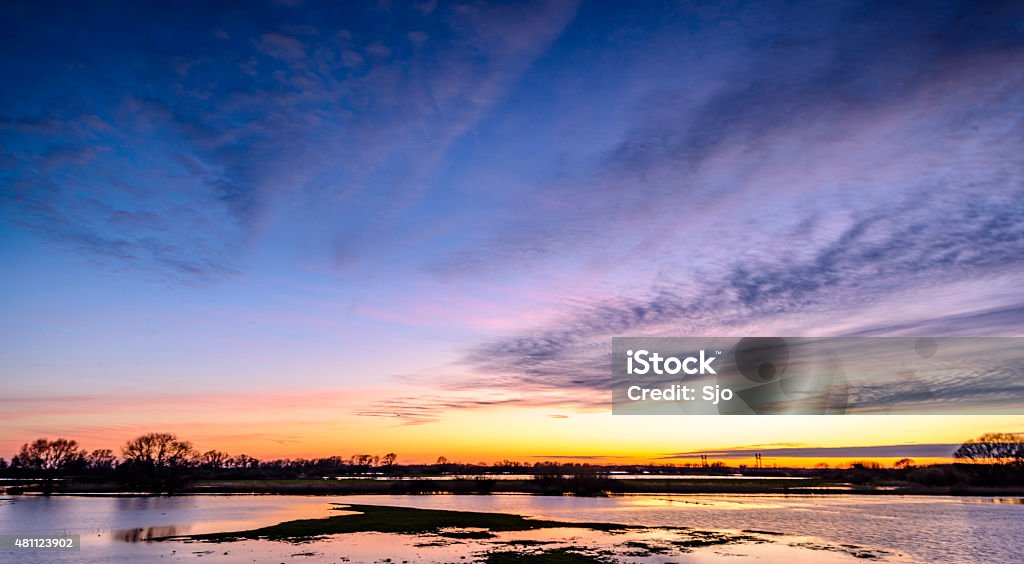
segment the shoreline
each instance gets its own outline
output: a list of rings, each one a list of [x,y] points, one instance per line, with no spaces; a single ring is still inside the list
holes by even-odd
[[[275,541],[305,546],[339,535],[381,534],[418,539],[413,546],[452,548],[464,553],[461,557],[494,564],[533,561],[600,564],[679,557],[684,558],[700,549],[732,549],[751,557],[764,545],[772,545],[795,557],[799,551],[814,551],[817,561],[825,553],[844,556],[843,561],[859,559],[885,560],[902,556],[891,550],[854,544],[844,544],[764,530],[713,530],[681,526],[659,526],[591,521],[571,521],[531,518],[514,513],[414,508],[400,506],[335,503],[333,509],[339,514],[322,518],[292,520],[253,529],[200,534],[174,535],[147,539],[153,542],[183,541],[221,545],[244,541]]]
[[[117,495],[130,496],[219,494],[226,495],[436,495],[467,495],[516,494],[545,496],[572,495],[583,497],[638,494],[745,495],[854,495],[877,496],[896,495],[974,497],[1024,497],[1024,488],[963,486],[926,487],[914,484],[855,485],[850,483],[820,480],[773,480],[770,484],[739,480],[735,483],[707,480],[656,479],[630,480],[608,480],[582,488],[570,483],[545,483],[535,480],[489,480],[485,478],[437,480],[402,479],[398,480],[326,480],[322,479],[268,480],[215,480],[197,481],[170,492],[150,492],[128,488],[121,484],[110,482],[97,483],[67,482],[52,490],[52,495]],[[0,495],[46,495],[38,484],[26,483],[0,488]]]

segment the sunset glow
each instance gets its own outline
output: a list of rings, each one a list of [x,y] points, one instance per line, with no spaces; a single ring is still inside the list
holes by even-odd
[[[640,12],[618,5],[560,2],[464,3],[270,3],[229,10],[197,2],[155,15],[141,5],[108,9],[70,3],[57,12],[33,3],[6,5],[3,10],[0,107],[0,456],[8,458],[30,439],[68,437],[89,449],[113,448],[144,432],[171,432],[197,446],[268,459],[397,452],[402,462],[557,461],[678,464],[710,460],[749,465],[762,450],[766,465],[806,467],[911,458],[921,463],[948,462],[956,445],[987,432],[1024,432],[1024,415],[645,417],[610,414],[610,339],[625,336],[1024,336],[1024,58],[1019,5],[972,11],[945,4],[918,10],[881,6],[870,14],[853,4],[668,7]]]

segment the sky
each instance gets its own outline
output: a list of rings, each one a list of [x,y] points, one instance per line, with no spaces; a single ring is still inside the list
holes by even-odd
[[[756,449],[787,465],[872,457],[944,460],[960,442],[988,431],[1024,432],[1024,416],[632,417],[611,416],[609,354],[614,336],[1023,336],[1024,328],[1024,5],[1018,2],[500,2],[280,2],[256,3],[5,2],[0,16],[0,457],[39,436],[75,438],[87,448],[111,448],[144,431],[171,431],[199,447],[265,457],[397,452],[401,461],[539,459],[687,462],[705,452],[742,462]]]

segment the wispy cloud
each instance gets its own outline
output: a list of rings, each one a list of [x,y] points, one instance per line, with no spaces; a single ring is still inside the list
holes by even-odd
[[[190,7],[158,17],[130,10],[98,16],[92,9],[69,7],[47,16],[30,7],[5,10],[3,52],[31,55],[27,60],[7,56],[1,70],[13,88],[5,89],[0,125],[5,153],[16,164],[3,175],[0,199],[15,225],[32,229],[76,251],[181,279],[215,278],[244,268],[252,241],[282,235],[267,229],[283,222],[288,245],[317,239],[329,241],[323,253],[350,256],[387,239],[397,218],[418,201],[450,145],[475,126],[575,14],[572,2],[540,3],[515,8],[471,3],[427,11],[410,9],[404,31],[395,32],[390,23],[397,14],[378,12],[373,6],[313,7],[284,13],[272,7],[250,6],[241,12]],[[337,31],[356,18],[366,23],[357,33]],[[133,31],[112,40],[104,31],[110,26]],[[432,30],[413,41],[405,31]],[[41,108],[22,102],[28,98],[47,101]],[[45,29],[31,22],[48,19]]]
[[[354,413],[359,416],[391,419],[398,424],[407,425],[416,425],[434,422],[443,418],[445,413],[453,410],[507,408],[527,408],[566,407],[565,395],[558,393],[551,393],[551,390],[535,388],[525,385],[512,390],[487,393],[483,388],[463,390],[452,387],[435,394],[426,394],[414,397],[400,396],[385,400],[372,401],[364,408],[358,409]],[[603,394],[579,394],[574,400],[574,409],[589,410],[607,406],[607,402]],[[568,418],[557,414],[547,416],[553,418]]]
[[[448,378],[450,387],[549,390],[608,390],[610,337],[623,335],[864,334],[1020,335],[1023,326],[1020,298],[1012,290],[1024,257],[1024,121],[1018,109],[1024,101],[1024,36],[1007,28],[1001,18],[1016,9],[1004,4],[991,13],[946,6],[922,18],[917,11],[897,8],[866,11],[839,5],[809,14],[751,10],[753,24],[721,27],[709,12],[707,30],[690,37],[653,38],[678,49],[648,53],[646,67],[681,73],[685,80],[667,80],[624,99],[635,104],[624,124],[594,151],[562,154],[576,164],[522,196],[524,203],[486,241],[427,267],[445,279],[530,275],[533,280],[551,279],[565,297],[562,318],[527,331],[483,342],[469,350],[461,366],[487,378]],[[581,294],[597,280],[602,290]]]

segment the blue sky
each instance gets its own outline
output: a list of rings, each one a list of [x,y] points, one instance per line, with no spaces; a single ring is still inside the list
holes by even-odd
[[[183,3],[175,8],[114,2],[73,4],[9,3],[0,10],[0,252],[5,268],[0,280],[0,369],[7,398],[57,411],[50,402],[73,397],[99,430],[115,426],[99,417],[98,396],[138,397],[159,389],[191,394],[252,391],[367,392],[357,407],[339,400],[338,410],[360,417],[397,414],[424,424],[466,407],[519,406],[557,411],[605,409],[609,337],[620,335],[1020,335],[1024,318],[1020,287],[1024,279],[1024,8],[1013,2],[644,3],[513,2]],[[12,425],[25,432],[45,429],[50,420],[21,417]]]

